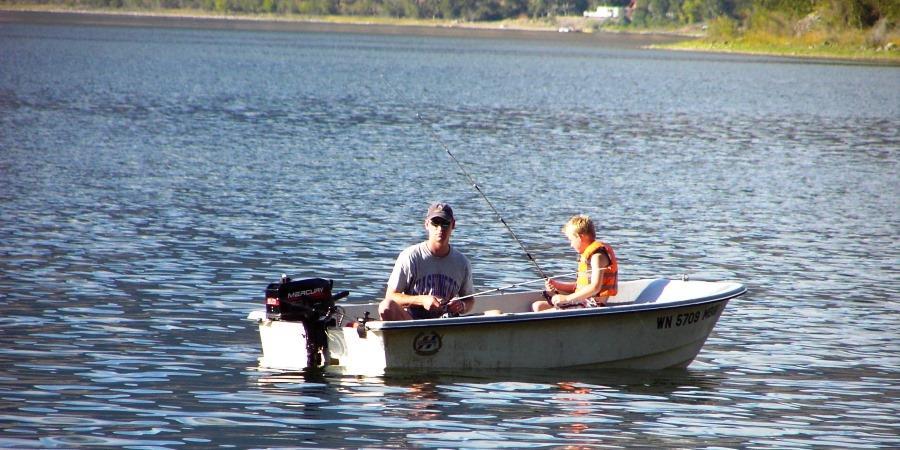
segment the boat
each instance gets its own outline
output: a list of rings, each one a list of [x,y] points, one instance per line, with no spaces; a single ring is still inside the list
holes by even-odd
[[[546,298],[544,291],[508,292],[501,288],[477,295],[472,310],[461,316],[418,320],[378,321],[378,302],[361,303],[337,302],[350,294],[346,290],[332,296],[333,280],[321,278],[294,280],[283,274],[281,281],[266,286],[265,309],[250,312],[246,318],[258,324],[263,354],[259,361],[261,369],[298,370],[334,367],[345,373],[368,375],[395,371],[466,372],[489,370],[566,368],[579,369],[659,369],[687,367],[698,354],[730,300],[745,293],[746,289],[741,283],[728,281],[675,280],[662,278],[620,281],[616,295],[608,299],[606,306],[532,312],[531,305]],[[440,145],[487,204],[541,275],[541,281],[547,277],[525,246],[439,135],[417,114],[422,125]]]
[[[477,296],[474,306],[468,314],[456,317],[401,321],[379,321],[377,302],[363,303],[338,302],[347,292],[331,295],[333,281],[320,278],[294,281],[285,276],[280,283],[271,283],[266,291],[266,310],[251,311],[246,318],[258,324],[263,354],[259,361],[261,368],[281,370],[301,370],[313,367],[331,366],[344,373],[367,375],[389,373],[393,371],[425,371],[450,373],[521,368],[624,369],[654,370],[687,367],[697,356],[730,300],[745,293],[747,289],[739,282],[657,278],[620,281],[617,295],[608,299],[608,306],[531,312],[530,304],[544,298],[541,290],[508,292],[498,289],[496,293]]]

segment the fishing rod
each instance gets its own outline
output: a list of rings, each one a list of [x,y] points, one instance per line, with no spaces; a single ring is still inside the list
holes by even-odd
[[[479,193],[499,220],[522,249],[527,257],[537,270],[540,276],[544,279],[548,278],[545,273],[525,246],[492,203],[480,188],[477,183],[460,162],[453,154],[445,143],[435,131],[427,124],[422,116],[416,110],[416,117],[422,126],[431,133],[431,135],[440,145],[450,157],[457,165],[459,169],[465,176],[472,185],[475,190]],[[382,78],[388,86],[389,86],[399,94],[397,90],[382,74]]]
[[[541,278],[537,279],[509,285],[463,296],[453,298],[456,300],[463,300],[495,292],[501,292],[505,290],[526,285],[557,278],[566,277],[574,275],[577,275],[581,272],[577,271],[571,273],[559,275],[551,277]]]

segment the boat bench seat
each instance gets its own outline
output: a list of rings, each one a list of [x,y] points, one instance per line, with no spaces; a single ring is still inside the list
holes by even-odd
[[[661,279],[643,280],[637,283],[629,282],[620,284],[618,294],[609,299],[608,306],[630,305],[655,303],[662,297],[671,280],[660,278]],[[480,315],[488,311],[492,314],[501,313],[515,313],[530,312],[532,303],[543,299],[539,290],[519,293],[481,297],[475,304],[475,308],[471,311],[471,315]]]
[[[628,305],[654,303],[660,298],[664,290],[669,284],[670,280],[666,279],[655,279],[644,285],[620,285],[619,291],[617,295],[611,298],[608,302],[609,306],[620,305]]]
[[[652,303],[659,299],[662,293],[671,280],[665,279],[656,279],[647,285],[636,298],[633,303],[636,304]]]

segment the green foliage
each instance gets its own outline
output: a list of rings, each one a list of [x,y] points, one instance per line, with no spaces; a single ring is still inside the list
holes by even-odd
[[[759,8],[754,11],[746,21],[746,28],[759,32],[763,32],[776,35],[792,34],[792,21],[786,18],[783,13],[773,10]]]
[[[855,28],[868,28],[873,26],[881,19],[896,20],[900,11],[897,0],[826,0],[821,2],[819,10],[822,14],[834,26],[847,26]]]
[[[734,1],[724,0],[685,0],[681,2],[679,16],[683,22],[692,23],[714,19],[720,16],[735,16],[738,10],[737,7],[738,3]]]
[[[713,41],[718,42],[730,42],[739,37],[738,26],[738,22],[728,17],[723,15],[710,20],[708,26],[708,38]]]
[[[822,32],[830,33],[845,28],[872,29],[871,42],[889,41],[900,21],[900,0],[636,0],[634,10],[629,10],[631,26],[669,26],[677,24],[693,24],[706,22],[718,38],[745,30],[781,34],[800,33],[810,30],[810,24],[828,29]],[[43,3],[94,7],[135,9],[190,8],[226,13],[234,12],[243,13],[375,16],[402,18],[457,19],[472,21],[490,21],[528,17],[536,19],[549,18],[561,15],[579,15],[586,10],[602,5],[629,7],[631,0],[31,0]]]
[[[528,4],[529,16],[533,18],[538,18],[542,17],[549,16],[551,12],[551,8],[549,4],[548,0],[528,0]]]
[[[817,0],[759,0],[757,7],[758,10],[767,11],[775,13],[782,13],[786,14],[790,17],[803,17],[813,12],[817,5]]]
[[[701,21],[703,18],[701,0],[686,0],[682,5],[679,17],[682,23],[695,23]]]

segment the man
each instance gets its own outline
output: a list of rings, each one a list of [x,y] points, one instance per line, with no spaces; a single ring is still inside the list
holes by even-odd
[[[428,210],[424,225],[428,233],[428,240],[406,248],[398,257],[388,282],[385,298],[379,305],[379,313],[382,320],[404,320],[436,318],[446,313],[455,314],[464,314],[471,310],[474,301],[472,297],[462,300],[456,298],[472,295],[473,287],[471,265],[466,257],[450,245],[450,238],[456,224],[451,207],[444,203],[434,203]]]

